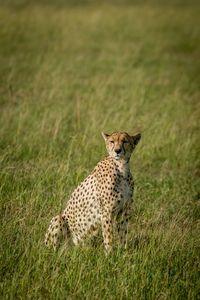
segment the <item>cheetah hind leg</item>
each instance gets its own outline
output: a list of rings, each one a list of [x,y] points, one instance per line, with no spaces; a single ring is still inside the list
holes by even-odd
[[[69,238],[70,234],[69,227],[67,221],[64,217],[62,217],[59,215],[58,215],[51,219],[50,225],[47,232],[45,236],[45,243],[48,247],[51,243],[53,246],[54,251],[56,250],[62,238]]]

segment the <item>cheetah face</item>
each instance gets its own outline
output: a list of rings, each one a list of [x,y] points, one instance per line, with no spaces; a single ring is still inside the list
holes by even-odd
[[[139,133],[133,136],[129,136],[127,133],[123,132],[117,132],[110,135],[103,133],[102,134],[104,138],[106,145],[107,150],[109,154],[112,158],[117,159],[129,160],[130,157],[135,147],[139,141],[141,137],[141,134]]]

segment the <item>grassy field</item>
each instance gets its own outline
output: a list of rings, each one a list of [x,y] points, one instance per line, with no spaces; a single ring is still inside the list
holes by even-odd
[[[0,209],[0,252],[1,256],[0,271],[0,299],[198,299],[200,290],[199,264],[200,242],[200,122],[200,4],[196,1],[161,1],[157,0],[125,1],[52,1],[1,0],[0,19]],[[56,253],[44,246],[44,236],[51,218],[65,208],[68,197],[77,184],[86,176],[106,153],[101,131],[108,133],[115,131],[126,131],[131,134],[142,132],[142,138],[131,159],[131,168],[135,181],[135,200],[132,209],[128,235],[129,246],[127,250],[115,249],[108,258],[104,254],[103,245],[66,248],[64,243]]]

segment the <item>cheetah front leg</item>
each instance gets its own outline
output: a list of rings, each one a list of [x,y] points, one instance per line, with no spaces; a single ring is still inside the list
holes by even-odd
[[[117,216],[118,221],[117,228],[119,234],[121,247],[127,248],[127,231],[128,223],[130,216],[130,212],[131,206],[133,202],[133,191],[130,196],[129,196],[125,205],[123,209],[123,210],[120,211]],[[134,186],[134,183],[133,184]]]
[[[128,220],[129,218],[127,213],[126,212],[123,216],[123,218],[121,222],[120,238],[121,246],[122,248],[123,246],[126,250],[127,246],[127,234]]]
[[[104,243],[105,249],[107,254],[109,254],[112,249],[112,242],[113,236],[112,229],[111,214],[107,213],[104,213],[102,217],[102,228]]]
[[[124,212],[120,211],[117,216],[117,230],[119,235],[120,241],[120,243],[121,247],[126,248],[127,248],[127,242],[126,244],[127,236],[127,231],[128,221],[129,217],[127,212],[123,213]]]

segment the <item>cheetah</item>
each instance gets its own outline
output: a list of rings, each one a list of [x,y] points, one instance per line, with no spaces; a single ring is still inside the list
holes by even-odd
[[[133,199],[134,184],[129,165],[129,161],[132,153],[135,147],[138,143],[141,137],[141,133],[131,136],[124,132],[116,132],[110,135],[102,133],[106,146],[109,155],[101,160],[96,166],[90,175],[78,185],[68,200],[66,208],[62,214],[53,218],[45,236],[45,241],[46,245],[53,244],[54,251],[57,248],[60,238],[65,236],[66,240],[71,236],[74,244],[83,243],[87,237],[93,237],[97,235],[101,227],[102,230],[105,250],[107,254],[112,250],[113,230],[112,226],[114,215],[117,222],[117,230],[119,234],[120,242],[121,246],[126,248],[127,225],[129,217],[128,211]]]

